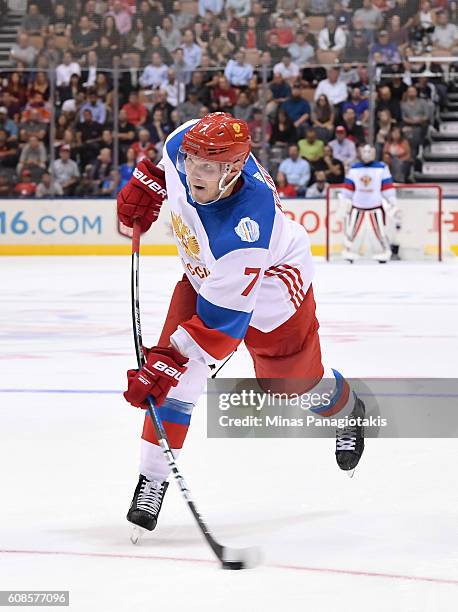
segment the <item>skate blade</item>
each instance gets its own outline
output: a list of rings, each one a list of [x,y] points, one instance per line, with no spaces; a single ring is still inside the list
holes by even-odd
[[[132,529],[130,537],[131,542],[135,545],[140,541],[142,537],[147,531],[147,530],[143,528],[138,526],[134,526]]]
[[[356,468],[354,468],[351,470],[346,471],[346,473],[349,478],[353,478]]]

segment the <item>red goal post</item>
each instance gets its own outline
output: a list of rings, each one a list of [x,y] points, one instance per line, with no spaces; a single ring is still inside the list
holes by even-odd
[[[444,250],[454,253],[448,244],[444,244],[444,214],[443,191],[441,185],[424,183],[412,184],[402,184],[398,183],[393,185],[396,189],[397,201],[402,216],[401,229],[396,231],[388,227],[388,233],[393,242],[398,241],[401,259],[426,259],[443,261]],[[337,219],[339,206],[343,206],[338,193],[348,193],[343,184],[330,184],[326,192],[326,214],[325,219],[326,241],[326,261],[332,260],[333,256],[338,256],[343,247],[344,228],[343,219]]]

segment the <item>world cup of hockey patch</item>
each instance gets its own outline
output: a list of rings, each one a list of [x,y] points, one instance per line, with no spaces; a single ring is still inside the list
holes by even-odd
[[[242,241],[249,242],[255,242],[259,239],[260,233],[259,226],[257,222],[253,220],[248,217],[244,217],[239,221],[238,225],[234,228],[236,233]]]

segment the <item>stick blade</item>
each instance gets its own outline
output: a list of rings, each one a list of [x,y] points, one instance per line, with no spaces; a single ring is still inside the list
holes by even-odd
[[[261,549],[257,547],[252,547],[241,549],[232,548],[224,546],[222,553],[222,569],[237,570],[254,568],[262,562],[262,556]]]

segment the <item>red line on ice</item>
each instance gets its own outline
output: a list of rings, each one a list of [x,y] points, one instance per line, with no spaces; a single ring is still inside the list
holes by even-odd
[[[449,579],[378,572],[355,570],[347,570],[335,568],[323,568],[282,564],[265,564],[264,567],[270,568],[317,573],[340,574],[344,575],[394,579],[443,584],[450,584],[458,586],[458,579]],[[0,554],[48,555],[80,556],[83,557],[106,558],[131,559],[141,559],[161,561],[170,561],[209,564],[214,565],[216,562],[212,560],[194,558],[161,556],[157,555],[146,555],[115,553],[89,552],[65,551],[29,550],[0,549]]]

